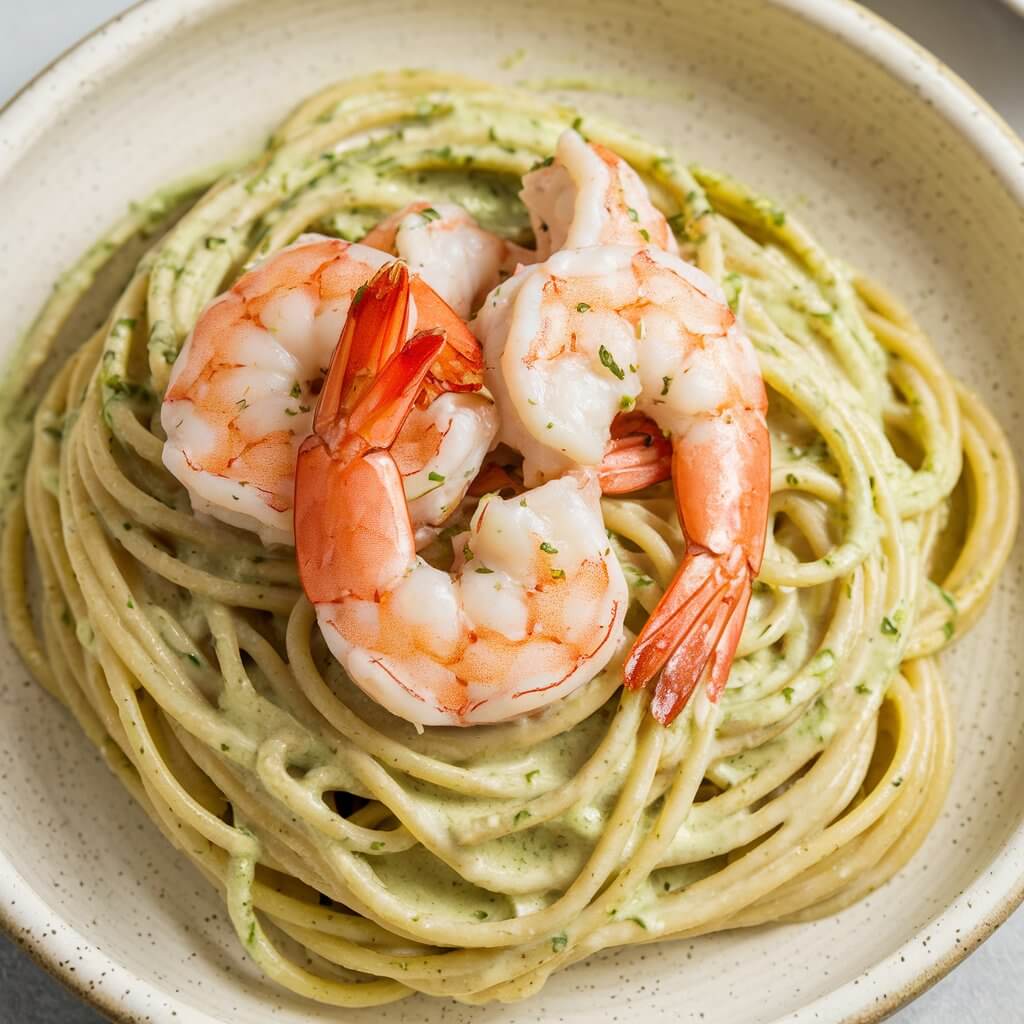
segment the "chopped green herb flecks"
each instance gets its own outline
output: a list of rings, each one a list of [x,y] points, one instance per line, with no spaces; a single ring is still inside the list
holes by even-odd
[[[602,365],[606,368],[619,380],[623,380],[626,374],[617,363],[609,350],[602,344],[599,349],[599,358]]]

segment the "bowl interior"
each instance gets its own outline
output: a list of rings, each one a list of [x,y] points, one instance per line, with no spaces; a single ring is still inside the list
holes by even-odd
[[[611,114],[695,161],[733,173],[789,208],[835,252],[890,284],[934,337],[953,370],[990,402],[1021,450],[1024,355],[1019,269],[1024,264],[1021,208],[978,150],[928,99],[840,37],[838,29],[871,43],[887,34],[864,13],[840,7],[831,27],[810,23],[790,5],[774,7],[751,1],[521,0],[515,20],[473,0],[395,0],[374,6],[338,0],[171,2],[146,4],[81,48],[10,111],[0,153],[0,281],[9,304],[0,346],[5,358],[60,271],[133,199],[184,172],[248,151],[295,101],[331,80],[382,68],[429,65],[503,83],[553,89],[581,109]],[[763,1022],[872,1016],[986,926],[1024,873],[1021,655],[1024,639],[1016,626],[1022,563],[1017,552],[981,625],[945,661],[957,715],[958,765],[949,804],[923,850],[892,884],[833,920],[604,953],[556,978],[526,1007],[463,1008],[419,998],[374,1011],[324,1011],[276,990],[260,979],[238,949],[219,898],[171,849],[115,781],[68,716],[41,692],[0,636],[0,901],[14,931],[104,1004],[130,1015],[220,1022],[577,1020]],[[926,57],[905,51],[911,74],[930,75]]]

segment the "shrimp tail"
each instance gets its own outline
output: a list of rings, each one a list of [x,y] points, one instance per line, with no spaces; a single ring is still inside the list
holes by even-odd
[[[410,283],[410,289],[415,305],[419,322],[451,325],[447,334],[447,343],[440,352],[427,380],[424,395],[428,402],[442,392],[477,392],[483,387],[483,356],[479,343],[468,327],[449,305],[419,277],[413,277]]]
[[[688,549],[677,575],[648,620],[636,641],[625,666],[625,683],[631,689],[640,689],[660,672],[651,703],[652,714],[661,724],[669,725],[684,707],[699,683],[705,681],[709,699],[715,703],[725,686],[735,651],[741,635],[751,594],[752,570],[738,547],[726,554],[717,554],[696,546]]]
[[[602,493],[610,495],[630,493],[670,478],[672,470],[672,445],[651,418],[636,412],[618,415],[611,426],[611,436],[597,471]]]
[[[396,261],[381,268],[355,295],[332,358],[314,414],[313,431],[330,445],[347,428],[349,415],[365,390],[373,384],[382,368],[401,347],[407,331],[408,319],[409,275],[406,265]]]
[[[373,276],[359,302],[353,302],[314,415],[314,432],[301,444],[296,462],[294,532],[300,578],[308,598],[315,603],[338,600],[334,559],[353,549],[352,536],[374,537],[378,553],[363,572],[349,572],[349,578],[383,578],[403,572],[414,554],[411,529],[400,475],[389,450],[405,422],[447,337],[441,329],[416,334],[402,347],[408,279],[404,267],[389,265]],[[390,353],[374,377],[366,377],[366,367],[381,364],[385,353]],[[340,516],[340,509],[359,509],[358,515]]]

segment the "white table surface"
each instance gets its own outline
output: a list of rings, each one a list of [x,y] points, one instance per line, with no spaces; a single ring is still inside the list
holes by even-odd
[[[866,0],[866,4],[932,50],[986,97],[1020,135],[1024,135],[1024,21],[997,0]],[[1024,952],[1024,909],[1019,911],[969,959],[919,999],[890,1018],[896,1024],[1008,1024],[1024,1020],[1024,974],[1019,961]],[[128,5],[127,0],[42,0],[29,4],[0,0],[0,104],[70,44]],[[102,1018],[40,969],[8,939],[0,933],[0,1024],[101,1024]]]

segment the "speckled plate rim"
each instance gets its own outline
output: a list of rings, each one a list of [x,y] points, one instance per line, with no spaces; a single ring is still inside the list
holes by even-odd
[[[789,1024],[834,1021],[838,1024],[876,1024],[937,982],[983,942],[1024,902],[1024,824],[1020,825],[974,882],[902,947],[871,965],[862,975],[774,1023]],[[850,0],[769,0],[837,38],[840,42],[878,64],[911,89],[956,128],[997,175],[1017,203],[1024,209],[1024,144],[989,104],[940,60],[893,26]],[[54,124],[65,99],[80,98],[83,91],[93,90],[143,48],[216,10],[234,7],[245,0],[140,0],[106,22],[55,59],[0,108],[0,177],[6,174],[22,152]],[[34,960],[87,1002],[119,1021],[151,1020],[156,1006],[198,1024],[218,1024],[222,1022],[141,979],[59,918],[7,860],[0,857],[0,925]],[[92,991],[69,965],[75,959],[89,961],[91,971],[106,971],[106,991]],[[859,981],[885,978],[881,995]],[[920,934],[930,935],[926,953],[921,953]],[[49,932],[41,942],[23,936],[43,934]]]

